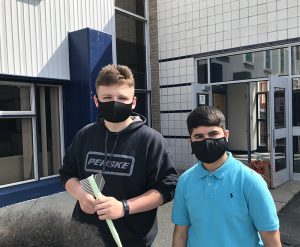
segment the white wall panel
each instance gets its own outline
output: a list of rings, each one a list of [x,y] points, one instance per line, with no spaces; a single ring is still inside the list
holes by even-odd
[[[159,59],[166,59],[170,58],[231,48],[281,40],[299,37],[300,33],[299,23],[300,23],[300,0],[264,0],[260,1],[252,0],[243,1],[199,0],[188,1],[174,0],[157,0]]]
[[[88,27],[114,35],[114,0],[11,0],[0,0],[0,74],[7,74],[24,76],[41,77],[63,79],[69,79],[69,61],[67,33]]]

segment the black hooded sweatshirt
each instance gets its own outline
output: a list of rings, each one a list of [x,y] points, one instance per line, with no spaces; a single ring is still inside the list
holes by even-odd
[[[145,125],[145,119],[141,116],[133,116],[133,122],[126,128],[119,132],[112,133],[105,127],[103,119],[99,118],[97,122],[86,126],[79,131],[75,136],[71,144],[66,151],[63,162],[63,166],[59,172],[64,186],[69,179],[75,177],[80,180],[86,178],[92,174],[101,173],[105,180],[105,185],[102,192],[104,195],[114,197],[118,200],[129,199],[140,195],[151,189],[159,191],[163,197],[164,203],[168,202],[173,199],[174,194],[177,181],[177,173],[174,167],[173,159],[169,151],[167,143],[160,133]],[[157,233],[157,222],[156,218],[157,208],[149,211],[130,215],[113,221],[116,228],[119,234],[123,247],[147,247],[152,244]],[[81,222],[91,224],[99,227],[99,232],[107,246],[117,246],[114,241],[105,220],[99,220],[97,214],[87,214],[82,211],[77,200],[73,213],[73,218]]]

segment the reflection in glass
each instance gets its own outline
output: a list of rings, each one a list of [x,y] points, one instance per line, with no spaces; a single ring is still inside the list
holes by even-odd
[[[300,73],[300,46],[295,46],[293,47],[292,48],[292,74],[295,75],[299,75]]]
[[[61,155],[60,150],[61,146],[60,139],[60,125],[59,102],[59,89],[55,87],[38,86],[36,91],[38,96],[37,97],[37,138],[39,144],[38,147],[38,153],[39,173],[40,177],[48,176],[57,174],[60,167],[61,161]]]
[[[275,172],[277,172],[286,168],[286,138],[282,138],[280,139],[276,139],[275,154]]]
[[[257,94],[258,100],[257,104],[258,110],[258,118],[262,120],[265,120],[267,117],[267,93],[259,93]]]
[[[29,111],[31,110],[30,97],[30,86],[20,86],[4,85],[0,85],[0,111]]]
[[[286,75],[288,73],[286,69],[286,62],[287,56],[288,58],[287,51],[283,48],[282,47],[279,51],[280,55],[280,75]]]
[[[293,139],[293,172],[296,173],[300,173],[300,136],[294,136]]]
[[[293,81],[293,85],[292,102],[292,109],[293,115],[292,113],[293,121],[293,126],[300,126],[300,112],[299,108],[300,104],[300,78],[294,78]]]
[[[257,97],[256,105],[257,127],[257,151],[260,152],[267,152],[268,150],[268,124],[267,126],[268,120],[268,111],[267,113],[268,105],[268,95],[267,91],[268,81],[259,81],[258,84],[258,93],[256,93]]]
[[[0,185],[12,183],[26,180],[34,178],[33,163],[34,165],[33,156],[32,123],[31,119],[20,118],[16,119],[0,119],[0,181]]]
[[[269,72],[272,68],[271,59],[271,54],[272,50],[266,50],[265,53],[265,64],[264,68],[265,70],[269,70]]]
[[[271,50],[265,53],[267,51],[260,51],[248,53],[229,56],[223,57],[219,57],[210,59],[211,75],[211,82],[220,82],[238,80],[242,80],[260,78],[265,78],[270,76],[270,74],[288,74],[288,48],[282,48],[278,49]]]
[[[244,55],[244,61],[242,62],[247,63],[251,65],[254,65],[254,53],[247,53],[245,54]]]
[[[145,24],[143,22],[116,12],[116,38],[117,58],[118,64],[121,64],[129,66],[133,72],[136,84],[135,87],[138,89],[147,89],[146,80],[146,51],[144,29]]]
[[[274,94],[274,115],[275,129],[281,128],[285,128],[286,127],[285,118],[285,96],[285,89],[283,88],[277,88],[276,86]]]
[[[262,147],[266,147],[267,145],[267,125],[266,121],[259,121],[258,124],[258,146]]]
[[[145,16],[144,7],[144,0],[115,0],[115,6],[121,8],[125,10],[141,16]]]
[[[258,87],[259,92],[267,92],[268,90],[268,82],[270,82],[266,80],[262,80],[258,82],[259,84],[259,89]]]
[[[148,101],[149,93],[140,92],[136,92],[135,95],[137,98],[137,104],[135,110],[134,108],[134,112],[135,112],[142,115],[143,116],[145,116],[147,121],[148,121],[147,117],[148,107]]]
[[[198,83],[199,83],[203,84],[208,83],[208,73],[207,60],[205,59],[201,60],[198,60],[197,63],[198,71],[197,69],[198,75]]]

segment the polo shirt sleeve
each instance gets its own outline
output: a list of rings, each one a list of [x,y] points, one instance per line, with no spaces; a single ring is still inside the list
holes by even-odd
[[[184,180],[183,180],[180,178],[176,188],[174,200],[173,204],[172,215],[172,222],[177,225],[184,226],[189,226],[190,224],[189,215],[187,207],[186,199],[184,195]]]
[[[273,231],[279,229],[279,221],[275,204],[271,194],[265,182],[262,177],[258,177],[255,181],[249,196],[249,213],[257,230],[260,231]]]

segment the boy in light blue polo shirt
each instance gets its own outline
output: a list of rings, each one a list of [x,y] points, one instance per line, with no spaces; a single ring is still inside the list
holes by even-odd
[[[207,106],[202,106],[197,108],[188,115],[187,123],[193,152],[198,159],[198,163],[181,175],[176,190],[172,215],[172,220],[175,225],[173,240],[173,247],[180,247],[184,246],[195,247],[201,246],[210,247],[218,247],[225,246],[232,247],[281,246],[279,228],[279,222],[274,202],[265,182],[261,176],[234,158],[231,153],[226,151],[229,133],[225,128],[225,117],[219,109]]]

